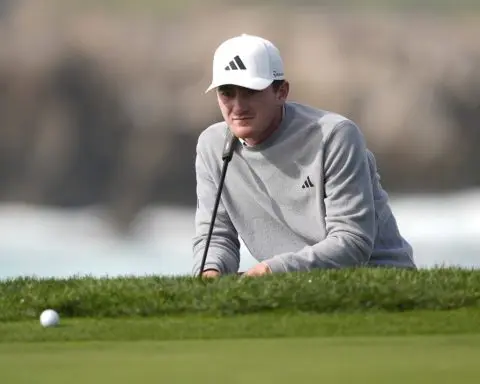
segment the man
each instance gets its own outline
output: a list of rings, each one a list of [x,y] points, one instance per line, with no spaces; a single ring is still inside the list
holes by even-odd
[[[246,276],[259,276],[263,274],[311,270],[317,268],[334,268],[372,266],[386,266],[415,268],[410,244],[401,236],[388,202],[388,195],[381,187],[374,157],[367,148],[362,133],[354,122],[339,114],[288,101],[289,83],[286,79],[279,50],[269,41],[259,37],[244,34],[227,40],[218,47],[213,57],[213,80],[207,91],[215,90],[224,121],[211,125],[199,135],[196,154],[197,204],[195,220],[196,231],[193,241],[194,266],[193,273],[198,275],[205,245],[221,173],[223,148],[227,128],[240,140],[229,166],[213,231],[203,276],[212,277],[238,272],[240,255],[239,235],[258,263],[246,272]]]

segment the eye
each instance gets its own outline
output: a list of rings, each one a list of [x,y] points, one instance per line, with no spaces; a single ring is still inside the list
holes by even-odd
[[[223,86],[218,88],[218,93],[223,97],[225,97],[230,98],[234,96],[234,91],[233,87],[227,86]]]
[[[259,93],[259,91],[257,90],[250,89],[246,89],[245,91],[248,96],[253,96]]]

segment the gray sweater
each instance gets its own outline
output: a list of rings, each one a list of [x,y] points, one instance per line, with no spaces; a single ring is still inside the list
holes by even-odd
[[[354,122],[338,114],[288,101],[281,125],[267,140],[256,146],[238,145],[228,168],[208,253],[205,269],[216,269],[223,274],[236,273],[239,267],[240,251],[239,235],[255,260],[266,262],[274,272],[308,271],[317,268],[335,268],[372,265],[386,265],[400,267],[415,268],[411,246],[400,234],[396,221],[388,203],[388,195],[381,187],[374,157],[366,147],[364,136]],[[222,155],[227,126],[224,121],[212,125],[202,132],[198,139],[195,165],[197,186],[197,203],[193,244],[193,274],[198,275],[223,164]]]

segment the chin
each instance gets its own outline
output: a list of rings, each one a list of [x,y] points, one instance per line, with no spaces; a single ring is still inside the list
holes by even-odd
[[[234,125],[230,127],[235,136],[239,138],[246,138],[251,137],[254,132],[254,131],[253,127],[247,126],[242,126]]]

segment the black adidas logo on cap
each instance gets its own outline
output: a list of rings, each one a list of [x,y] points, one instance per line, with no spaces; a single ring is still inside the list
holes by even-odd
[[[234,57],[234,58],[225,68],[225,70],[229,71],[230,70],[246,70],[246,68],[243,62],[239,56],[238,55]]]

